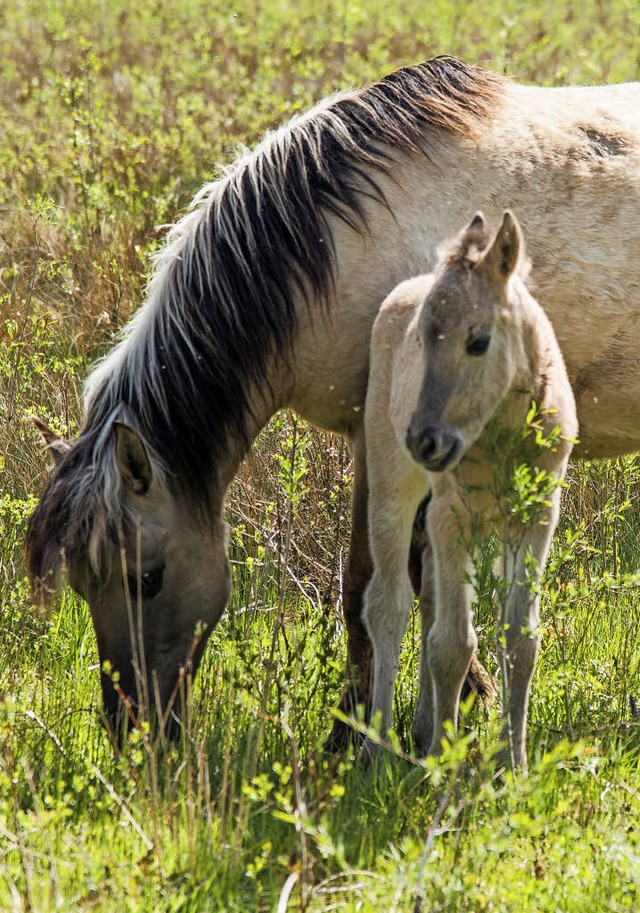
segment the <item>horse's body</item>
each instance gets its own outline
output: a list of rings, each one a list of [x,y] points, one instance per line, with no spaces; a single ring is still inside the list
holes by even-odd
[[[471,610],[474,550],[488,533],[498,529],[502,547],[504,630],[500,625],[498,643],[503,659],[506,728],[515,764],[525,765],[526,708],[538,643],[538,586],[559,514],[560,487],[577,431],[576,403],[551,323],[525,286],[526,268],[518,224],[508,211],[496,236],[490,243],[482,216],[477,215],[433,273],[402,282],[385,300],[374,323],[365,416],[369,489],[369,536],[374,568],[366,593],[364,614],[374,651],[373,713],[380,712],[383,735],[391,725],[393,686],[410,605],[410,589],[407,562],[416,508],[430,491],[427,527],[432,544],[434,565],[423,577],[421,599],[423,650],[415,735],[419,749],[441,752],[446,720],[456,724],[462,683],[477,643]],[[525,465],[534,473],[546,472],[537,508],[517,509],[512,476]],[[528,415],[536,409],[535,433],[542,436],[538,445]]]
[[[27,544],[30,576],[38,589],[54,588],[61,568],[91,606],[101,656],[120,670],[122,690],[134,696],[141,680],[166,703],[191,644],[195,619],[214,625],[226,605],[229,584],[222,510],[226,489],[256,433],[278,408],[289,406],[314,423],[346,435],[353,443],[355,473],[351,547],[343,593],[349,643],[349,677],[360,681],[352,700],[368,699],[370,647],[361,618],[361,595],[371,572],[366,531],[366,481],[362,414],[367,380],[370,329],[382,298],[403,278],[433,268],[435,246],[480,207],[490,219],[509,206],[519,211],[536,271],[536,294],[554,322],[578,401],[583,456],[613,456],[640,446],[640,366],[635,328],[640,317],[640,85],[582,89],[526,88],[448,58],[398,71],[370,88],[336,96],[266,139],[205,192],[197,207],[176,226],[158,263],[147,299],[119,344],[88,378],[84,427],[78,440],[66,448],[49,437],[58,466],[30,522]],[[139,625],[132,625],[130,601],[122,583],[120,544],[125,548],[131,595],[145,606]],[[102,679],[106,704],[112,711],[118,702],[110,680]],[[134,627],[147,674],[130,643]],[[154,579],[152,597],[135,581]]]

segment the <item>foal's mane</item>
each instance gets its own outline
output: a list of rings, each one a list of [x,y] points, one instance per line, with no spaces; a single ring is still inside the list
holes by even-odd
[[[266,388],[270,360],[290,354],[297,326],[296,302],[301,295],[308,307],[329,308],[335,259],[331,221],[337,217],[359,231],[366,231],[365,199],[385,200],[375,176],[392,168],[396,152],[429,154],[429,128],[474,138],[501,98],[504,80],[495,74],[446,56],[401,69],[362,90],[335,95],[266,137],[256,150],[242,156],[219,180],[205,187],[194,202],[194,208],[169,232],[144,304],[126,329],[121,341],[93,371],[87,381],[85,419],[81,434],[58,467],[30,521],[27,541],[30,574],[35,581],[52,573],[62,555],[99,541],[122,521],[119,480],[113,466],[113,422],[121,419],[135,428],[146,443],[156,470],[198,505],[205,505],[214,477],[216,458],[226,450],[230,434],[245,445],[251,392]],[[92,548],[94,567],[99,564],[98,550]]]

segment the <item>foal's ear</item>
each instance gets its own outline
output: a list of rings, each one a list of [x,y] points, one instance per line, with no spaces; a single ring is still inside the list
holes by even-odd
[[[46,423],[35,415],[32,420],[34,425],[44,440],[48,451],[53,459],[55,466],[59,465],[65,454],[72,448],[72,443],[58,436]]]
[[[512,275],[518,262],[522,245],[522,234],[518,221],[508,209],[504,214],[502,222],[487,252],[483,258],[481,265],[490,271],[496,279],[501,279],[504,283]]]
[[[115,458],[117,466],[123,481],[134,493],[142,495],[146,494],[150,488],[153,477],[153,471],[146,447],[140,436],[129,426],[116,420],[113,424],[115,439]]]
[[[477,211],[465,230],[466,233],[473,232],[484,232],[486,227],[484,215],[481,211]]]
[[[487,243],[486,223],[482,212],[477,212],[473,218],[461,233],[458,240],[458,255],[463,258],[468,260],[475,268]]]

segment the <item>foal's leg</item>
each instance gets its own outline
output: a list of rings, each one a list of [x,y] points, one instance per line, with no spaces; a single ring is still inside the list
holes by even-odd
[[[477,646],[477,639],[472,618],[472,588],[467,579],[471,563],[461,524],[466,513],[462,504],[449,497],[436,498],[435,494],[428,513],[428,528],[434,554],[435,606],[434,617],[426,638],[427,654],[424,665],[417,717],[424,729],[417,734],[421,740],[429,734],[430,714],[428,704],[430,695],[426,677],[427,669],[430,675],[433,695],[433,722],[429,754],[440,754],[445,733],[444,725],[448,720],[456,730],[461,691],[471,660]],[[428,600],[428,594],[424,593],[425,599],[421,601],[423,612],[423,623],[428,625],[432,612]]]
[[[506,630],[500,634],[503,673],[505,732],[510,755],[511,766],[526,769],[526,742],[527,714],[530,686],[539,647],[539,602],[538,585],[545,566],[559,514],[560,490],[558,489],[550,496],[551,505],[540,520],[516,531],[503,543],[506,593],[505,616]]]
[[[371,717],[373,723],[379,725],[382,736],[386,736],[393,723],[393,696],[401,646],[408,619],[412,596],[406,568],[406,550],[409,544],[409,538],[401,525],[392,524],[380,535],[379,544],[386,553],[383,567],[376,567],[366,593],[365,618],[373,645],[373,684]]]
[[[363,705],[368,720],[371,696],[372,658],[372,646],[363,618],[364,591],[372,573],[372,564],[368,541],[367,514],[368,490],[364,430],[362,426],[352,440],[354,475],[353,481],[351,529],[349,551],[343,579],[343,609],[347,633],[347,658],[345,687],[338,707],[346,716],[354,715],[358,705]],[[329,751],[339,751],[347,745],[353,736],[351,728],[341,720],[336,720],[324,747]]]
[[[393,697],[402,639],[406,629],[412,598],[412,590],[407,569],[407,560],[411,538],[411,531],[416,508],[424,491],[424,481],[408,466],[409,485],[405,484],[400,473],[394,477],[394,467],[390,467],[383,486],[379,487],[372,482],[370,494],[370,541],[374,567],[373,574],[365,595],[365,620],[373,646],[373,686],[371,716],[374,723],[378,713],[381,735],[385,736],[393,722]],[[372,750],[369,743],[366,750]]]
[[[418,752],[422,754],[427,752],[431,744],[433,733],[433,701],[431,677],[428,666],[428,635],[435,616],[435,587],[433,551],[426,529],[429,497],[420,504],[413,526],[410,563],[409,570],[414,590],[419,597],[422,633],[422,644],[420,662],[420,683],[413,731],[415,745]],[[472,658],[462,687],[461,696],[462,701],[472,692],[488,705],[498,693],[489,674],[474,654]]]

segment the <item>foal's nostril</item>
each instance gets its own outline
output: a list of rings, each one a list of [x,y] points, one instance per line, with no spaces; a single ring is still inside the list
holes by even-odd
[[[407,430],[406,443],[408,449],[415,459],[422,461],[428,460],[438,450],[439,444],[439,438],[434,429],[428,428],[424,429],[416,434],[411,426]]]
[[[422,428],[417,432],[412,424],[407,431],[406,442],[407,448],[414,460],[421,464],[428,470],[434,472],[442,472],[456,465],[464,451],[464,443],[456,430],[433,426]]]
[[[438,436],[432,432],[426,430],[419,440],[418,450],[423,461],[427,460],[435,454],[438,450],[440,445]]]

